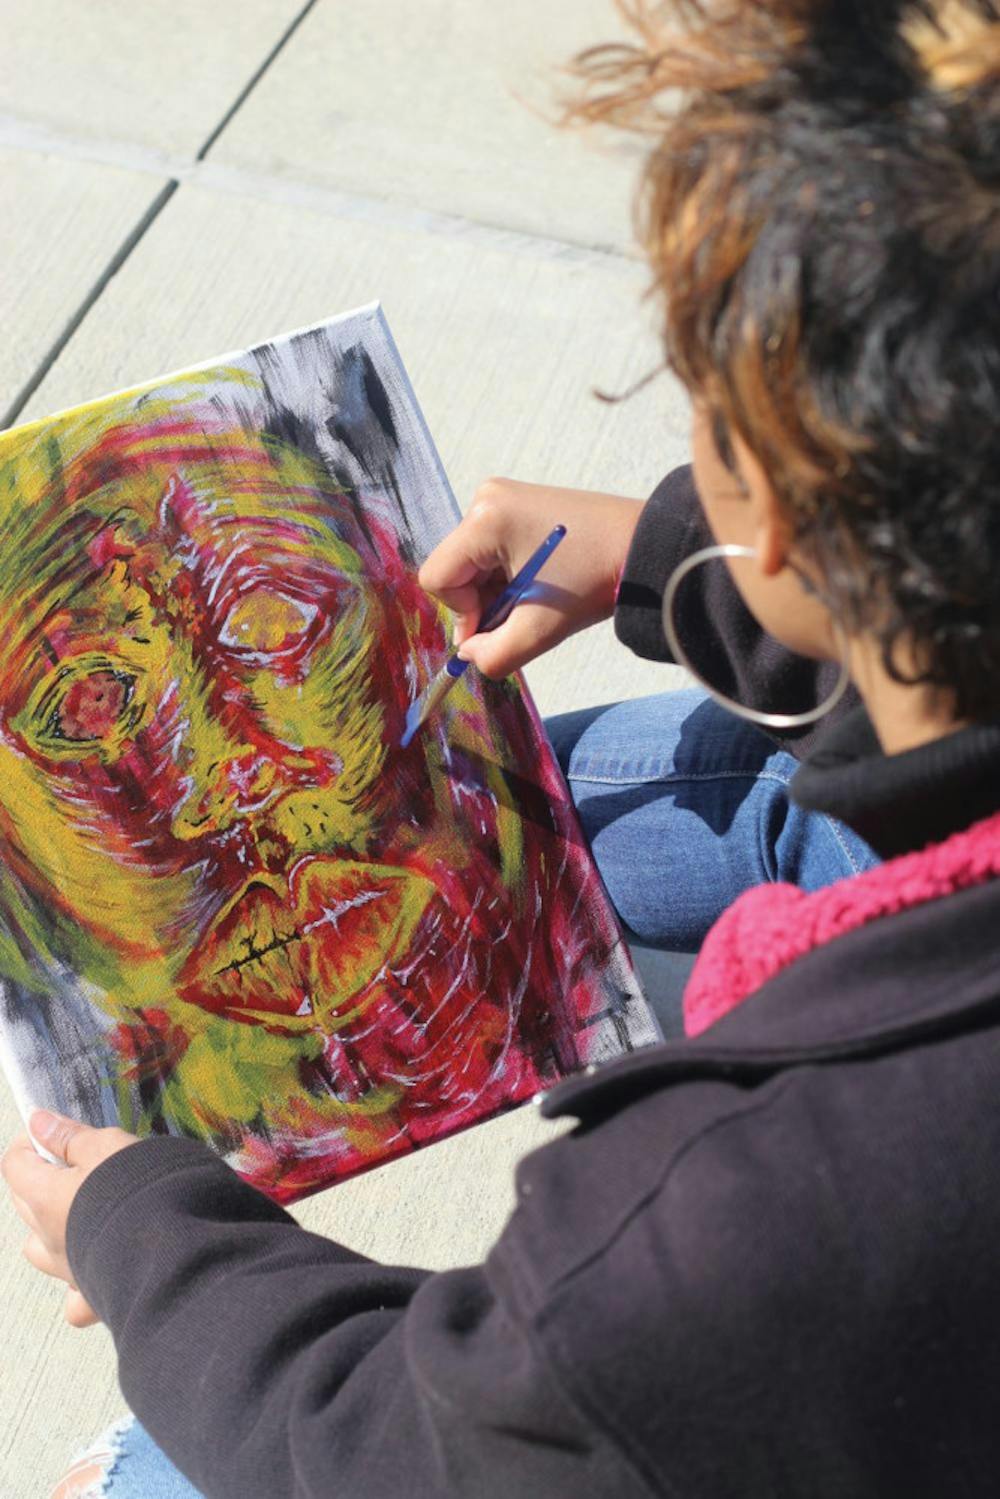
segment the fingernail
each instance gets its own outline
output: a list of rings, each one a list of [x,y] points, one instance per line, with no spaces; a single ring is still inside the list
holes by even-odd
[[[34,1110],[29,1119],[29,1127],[30,1133],[43,1143],[50,1139],[58,1128],[60,1123],[60,1116],[50,1111],[42,1109]]]

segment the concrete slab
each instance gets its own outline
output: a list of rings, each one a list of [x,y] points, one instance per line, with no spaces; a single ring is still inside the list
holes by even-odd
[[[78,137],[129,141],[163,153],[193,156],[302,8],[304,0],[192,0],[130,0],[129,4],[80,4],[78,0],[5,0],[3,11],[4,68],[0,72],[0,111]]]
[[[34,152],[0,149],[0,214],[4,223],[3,274],[0,283],[0,319],[5,333],[0,348],[0,414],[8,409],[163,186],[163,179],[114,167],[67,161]]]
[[[380,297],[458,498],[463,507],[491,473],[643,496],[687,451],[688,401],[676,383],[666,376],[623,404],[609,407],[593,398],[594,385],[620,392],[659,361],[649,311],[640,306],[644,271],[621,257],[552,249],[526,237],[486,231],[443,233],[406,218],[343,217],[185,185],[171,200],[28,405],[26,419],[195,362]],[[617,649],[604,631],[582,636],[529,668],[529,680],[544,713],[676,686],[677,674]]]
[[[212,152],[215,160],[372,197],[384,198],[588,245],[626,245],[636,154],[623,139],[605,143],[556,129],[550,122],[569,81],[561,71],[577,50],[618,37],[620,25],[608,0],[575,0],[573,5],[539,5],[536,0],[505,0],[502,5],[455,4],[455,0],[374,0],[352,7],[321,0]]]

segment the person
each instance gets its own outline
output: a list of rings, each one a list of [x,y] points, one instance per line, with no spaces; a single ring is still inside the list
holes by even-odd
[[[637,46],[590,53],[585,113],[654,130],[644,224],[665,311],[666,353],[693,396],[693,477],[677,474],[643,510],[582,499],[573,534],[594,521],[585,546],[560,556],[559,590],[489,641],[471,635],[482,600],[545,528],[523,492],[495,485],[422,574],[459,612],[467,655],[495,671],[609,609],[616,591],[619,634],[662,655],[661,621],[684,650],[711,634],[722,694],[793,719],[769,694],[810,682],[815,702],[835,696],[839,662],[859,694],[811,744],[791,790],[797,807],[842,818],[873,851],[862,870],[811,890],[773,879],[744,891],[708,932],[684,999],[690,1040],[668,1042],[553,1090],[543,1108],[578,1119],[577,1129],[521,1163],[516,1211],[484,1265],[434,1274],[373,1264],[299,1228],[192,1141],[146,1141],[39,1120],[45,1143],[70,1164],[59,1173],[19,1143],[4,1160],[40,1268],[78,1286],[115,1335],[124,1390],[147,1433],[205,1495],[507,1495],[886,1496],[993,1495],[1000,1459],[994,1395],[1000,1368],[994,1247],[998,1232],[1000,749],[1000,501],[994,413],[999,394],[996,143],[1000,88],[1000,18],[988,0],[857,5],[785,0],[736,7],[633,3]],[[691,703],[669,753],[694,780],[710,705]],[[672,884],[668,851],[648,844],[632,856],[636,884]],[[567,731],[564,752],[579,771],[600,720]],[[642,737],[619,744],[621,766],[643,766],[652,714]],[[726,835],[737,821],[721,800],[712,815]],[[613,803],[599,816],[595,849],[613,820]],[[769,637],[819,663],[798,666]]]

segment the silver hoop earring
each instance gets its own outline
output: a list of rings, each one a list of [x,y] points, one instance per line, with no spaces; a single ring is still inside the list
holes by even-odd
[[[687,669],[719,704],[743,719],[765,727],[783,729],[804,726],[815,722],[827,714],[839,701],[846,690],[850,680],[846,657],[846,640],[838,625],[833,625],[841,650],[841,674],[833,690],[823,702],[814,708],[798,714],[767,712],[749,708],[713,688],[696,669],[679,641],[673,617],[674,605],[679,586],[687,575],[702,563],[719,558],[755,558],[756,554],[752,548],[733,543],[709,546],[694,553],[679,564],[668,581],[663,600],[663,626],[674,660]]]

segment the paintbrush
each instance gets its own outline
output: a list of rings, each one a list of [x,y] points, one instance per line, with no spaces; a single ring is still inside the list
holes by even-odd
[[[534,581],[543,565],[566,534],[566,527],[560,524],[556,526],[483,614],[475,633],[483,633],[497,628],[506,621],[511,612]],[[401,747],[406,748],[422,725],[468,668],[470,662],[453,654],[442,668],[410,706],[407,712]]]

